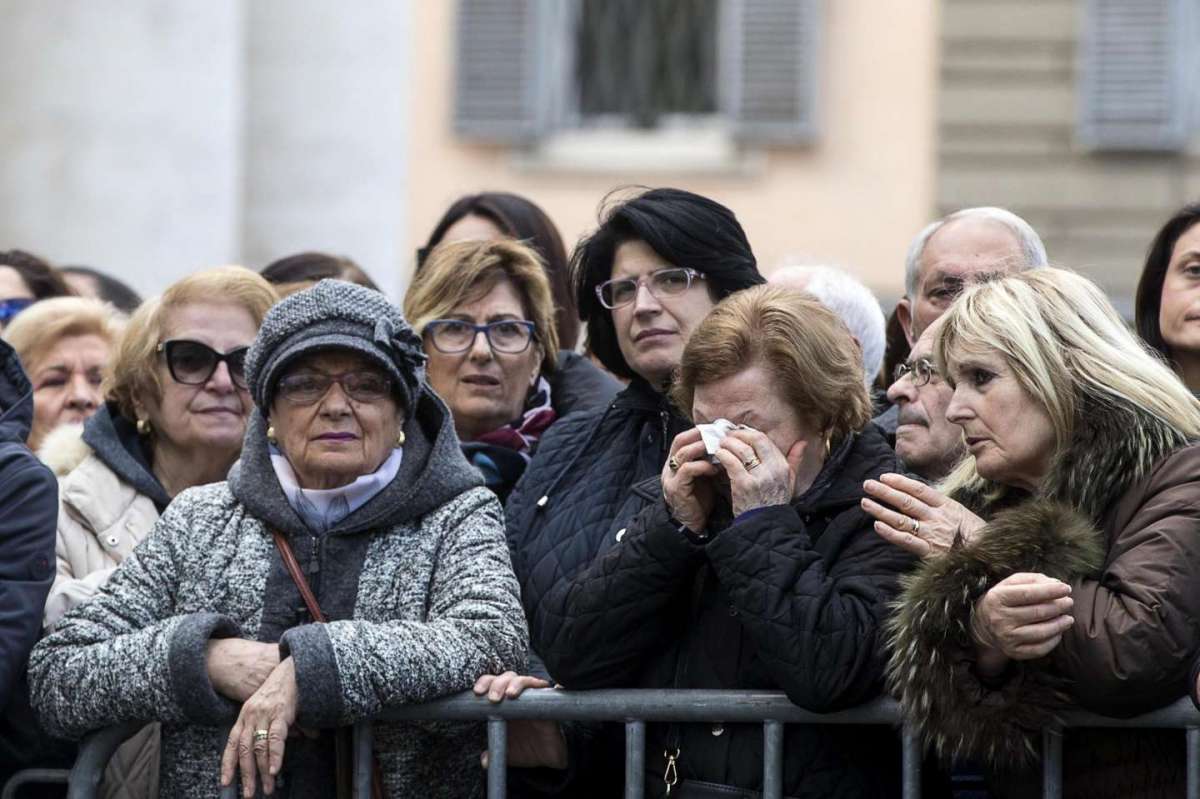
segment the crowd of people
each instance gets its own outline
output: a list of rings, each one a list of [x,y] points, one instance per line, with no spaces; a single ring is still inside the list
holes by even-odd
[[[709,197],[661,187],[615,198],[570,254],[546,212],[522,196],[488,192],[455,201],[419,250],[403,302],[393,305],[352,259],[311,251],[286,256],[256,272],[235,265],[196,271],[145,301],[115,278],[88,267],[56,267],[24,250],[0,251],[0,782],[21,768],[68,765],[83,734],[119,724],[143,724],[107,765],[105,797],[214,797],[231,784],[244,796],[349,797],[354,771],[349,726],[391,707],[472,689],[485,702],[517,701],[528,688],[775,689],[808,711],[833,712],[891,693],[927,748],[926,796],[953,796],[965,775],[995,798],[1036,795],[1041,732],[1072,709],[1129,717],[1200,693],[1200,293],[1200,204],[1183,207],[1150,242],[1130,325],[1092,281],[1051,261],[1035,229],[1004,208],[963,208],[918,231],[905,257],[904,294],[889,319],[859,280],[831,266],[785,264],[765,275],[734,212]],[[657,723],[646,729],[646,795],[746,799],[761,795],[763,736],[757,724]],[[509,792],[520,797],[619,796],[626,745],[619,724],[524,721],[510,723]],[[900,793],[900,739],[890,727],[787,727],[782,783],[786,797],[891,797]],[[481,796],[486,739],[478,723],[377,723],[372,778],[374,796]],[[1183,797],[1187,765],[1180,731],[1129,729],[1067,731],[1064,797]]]

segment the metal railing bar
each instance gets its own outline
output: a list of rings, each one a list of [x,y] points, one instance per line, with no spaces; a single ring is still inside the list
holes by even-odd
[[[1042,732],[1043,746],[1042,756],[1043,766],[1043,799],[1062,799],[1062,777],[1063,738],[1061,731],[1047,728]]]
[[[96,731],[89,734],[82,741],[78,755],[70,771],[69,783],[67,799],[91,799],[97,791],[108,763],[118,747],[126,740],[143,727],[146,723],[134,721]]]
[[[493,717],[488,719],[487,725],[489,756],[487,779],[487,787],[488,799],[506,799],[507,738],[507,723],[506,719]]]
[[[67,769],[41,768],[29,768],[16,772],[4,783],[3,790],[0,794],[0,799],[14,799],[18,790],[27,785],[66,784],[70,773]]]
[[[1200,799],[1200,727],[1187,727],[1186,734],[1186,748],[1187,772],[1186,793],[1187,799]]]
[[[763,799],[782,799],[783,785],[783,724],[776,720],[767,720],[763,722],[764,743],[763,766]]]
[[[921,799],[921,786],[922,748],[917,734],[909,725],[905,725],[902,734],[902,799]]]
[[[373,724],[369,721],[359,721],[354,726],[353,744],[354,750],[354,790],[356,796],[371,797],[372,784]]]
[[[644,795],[645,765],[645,725],[643,721],[633,720],[625,724],[626,741],[625,774],[625,799],[643,799]]]

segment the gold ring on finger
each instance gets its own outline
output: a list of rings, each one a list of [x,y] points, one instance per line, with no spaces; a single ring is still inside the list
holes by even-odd
[[[677,473],[680,467],[680,464],[676,456],[672,455],[668,461],[668,465],[672,474]]]
[[[751,471],[758,466],[761,465],[761,460],[755,456],[743,462],[743,466],[747,471]]]
[[[912,534],[915,535],[919,534],[920,526],[920,522],[916,519],[912,519]]]
[[[255,742],[266,741],[269,737],[269,730],[265,729],[259,729],[254,731],[253,738]]]

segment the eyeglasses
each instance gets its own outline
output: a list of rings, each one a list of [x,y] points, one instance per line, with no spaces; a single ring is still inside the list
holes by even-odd
[[[392,381],[384,375],[374,371],[352,371],[336,374],[330,374],[315,372],[301,372],[287,375],[279,381],[277,389],[278,395],[288,402],[299,405],[306,405],[314,403],[323,398],[334,383],[340,385],[343,391],[350,399],[361,402],[373,402],[381,400],[389,396],[392,390]]]
[[[524,352],[529,346],[533,338],[536,327],[533,322],[522,320],[504,320],[478,325],[464,320],[448,319],[437,319],[426,323],[425,331],[436,349],[443,353],[452,354],[464,352],[472,347],[479,333],[483,332],[490,347],[496,352],[511,354]]]
[[[706,279],[704,274],[690,268],[669,268],[656,271],[639,279],[628,278],[611,280],[602,283],[595,288],[596,295],[603,306],[609,309],[615,309],[634,302],[643,281],[653,297],[660,299],[669,296],[678,296],[690,289],[694,281]]]
[[[245,359],[250,347],[239,347],[222,354],[202,342],[183,339],[162,341],[157,347],[157,352],[165,353],[168,369],[174,381],[186,385],[203,385],[210,380],[220,363],[226,363],[232,382],[239,388],[247,388],[245,372]]]
[[[34,300],[26,298],[12,298],[8,299],[0,300],[0,325],[5,324],[29,306],[33,304]]]
[[[914,387],[921,387],[929,383],[933,377],[937,376],[936,366],[927,358],[920,358],[913,361],[898,364],[894,369],[893,382],[898,381],[906,375],[909,375]]]

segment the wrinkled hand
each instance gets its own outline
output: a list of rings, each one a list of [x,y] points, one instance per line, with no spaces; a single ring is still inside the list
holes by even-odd
[[[804,468],[804,459],[809,443],[805,438],[795,442],[786,455],[762,432],[743,426],[729,432],[715,454],[729,477],[732,509],[735,517],[748,510],[790,503],[796,493],[808,487],[819,471],[820,463],[814,468]],[[807,479],[798,479],[803,468]]]
[[[971,624],[972,634],[976,642],[980,671],[986,674],[999,674],[1010,660],[1030,660],[1046,656],[1060,643],[1063,633],[1073,625],[1071,587],[1062,581],[1035,573],[1017,573],[1006,578],[987,591],[977,602]]]
[[[962,505],[923,483],[898,474],[890,473],[881,476],[879,480],[866,480],[863,488],[870,497],[861,500],[861,507],[876,519],[874,529],[882,538],[922,558],[941,556],[950,549],[957,537],[961,537],[964,543],[969,543],[985,525],[984,521]],[[914,532],[914,521],[920,524]]]
[[[707,451],[698,429],[693,428],[676,436],[672,442],[668,459],[662,470],[662,480],[664,499],[674,518],[693,532],[700,533],[704,531],[715,500],[715,488],[711,479],[719,475],[719,469],[708,461]],[[678,471],[673,471],[671,467],[671,456],[679,463]]]
[[[513,767],[544,767],[562,769],[567,768],[567,747],[559,722],[545,720],[513,720],[508,723],[508,736],[507,765]],[[516,699],[526,688],[546,688],[551,687],[548,681],[529,675],[519,675],[509,670],[501,675],[482,675],[472,688],[477,696],[486,696],[492,703],[498,703],[506,699]],[[481,756],[481,767],[487,768],[489,760],[489,751],[485,750]]]
[[[264,794],[269,795],[273,793],[276,777],[282,765],[288,733],[295,721],[298,708],[298,689],[296,683],[294,661],[289,656],[275,668],[257,691],[243,704],[240,714],[231,731],[221,761],[221,786],[227,786],[233,783],[236,773],[240,770],[243,794],[247,798],[254,796],[257,779],[261,779]],[[266,740],[254,740],[254,733],[259,730],[268,730]]]
[[[206,665],[209,678],[215,690],[220,694],[240,703],[245,701],[258,690],[280,661],[278,645],[234,638],[209,640],[206,649]]]

